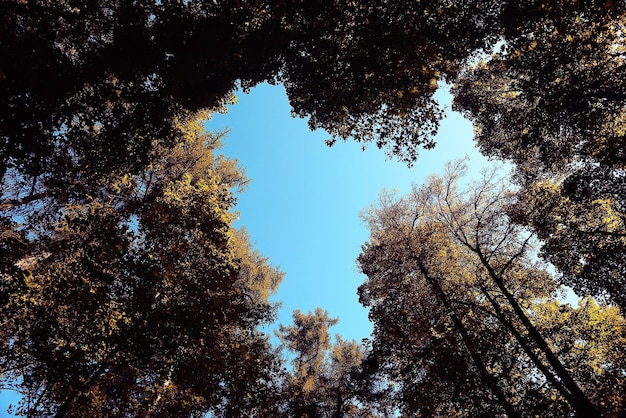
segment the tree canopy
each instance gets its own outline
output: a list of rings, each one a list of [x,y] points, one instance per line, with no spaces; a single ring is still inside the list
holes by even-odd
[[[499,81],[490,87],[511,90],[508,102],[520,105],[526,99],[529,105],[513,116],[524,123],[500,125],[529,127],[521,137],[528,146],[532,135],[552,151],[566,152],[567,146],[553,146],[538,133],[544,128],[559,136],[558,126],[567,126],[570,139],[559,144],[580,144],[579,132],[611,131],[611,115],[619,114],[621,98],[621,27],[623,23],[623,2],[594,0],[565,3],[553,1],[497,2],[480,0],[439,2],[365,1],[275,2],[201,1],[128,2],[108,1],[11,1],[1,3],[3,36],[0,40],[0,52],[7,57],[0,68],[2,171],[14,166],[36,177],[52,167],[61,170],[80,163],[94,174],[123,164],[140,165],[154,138],[176,142],[176,120],[202,108],[214,108],[228,101],[237,83],[247,89],[263,81],[284,83],[295,115],[310,117],[310,127],[326,129],[334,140],[352,138],[365,143],[372,142],[407,162],[415,161],[420,146],[431,147],[443,110],[432,96],[443,83],[459,84],[457,105],[484,127],[484,137],[505,147],[514,143],[487,130],[492,113],[485,102],[493,99],[483,87],[493,77]],[[499,42],[503,51],[489,61],[488,69],[468,71],[481,53],[488,53]],[[72,147],[71,154],[58,149],[60,145]],[[581,117],[593,108],[594,118]]]
[[[54,201],[51,197],[28,203],[40,209],[25,215],[21,224],[5,231],[2,241],[21,240],[11,269],[5,268],[2,275],[2,296],[3,350],[0,360],[3,381],[23,395],[19,410],[30,416],[125,416],[148,415],[153,416],[190,415],[226,411],[230,417],[253,411],[248,393],[266,390],[279,366],[267,338],[258,328],[274,319],[274,309],[268,299],[280,282],[283,275],[252,249],[246,234],[233,228],[233,188],[244,186],[246,179],[233,161],[213,155],[221,135],[203,134],[199,121],[180,127],[185,136],[175,148],[154,147],[148,168],[136,175],[112,176],[80,199]],[[13,207],[16,214],[23,208]]]
[[[371,308],[370,318],[374,324],[372,357],[377,363],[377,372],[398,385],[393,396],[404,414],[422,416],[495,416],[504,413],[508,416],[619,416],[625,407],[622,351],[624,339],[624,320],[616,308],[600,306],[588,298],[575,309],[558,301],[558,284],[546,268],[533,259],[532,238],[505,214],[515,195],[498,185],[501,180],[490,176],[464,191],[458,185],[463,167],[449,166],[445,178],[434,177],[405,197],[383,195],[380,202],[365,217],[370,226],[371,237],[359,258],[359,264],[367,279],[358,290],[362,303]]]
[[[605,298],[626,309],[623,278],[625,246],[624,171],[626,167],[624,132],[624,102],[626,81],[624,77],[624,11],[622,2],[607,1],[595,7],[586,1],[544,5],[527,19],[520,19],[520,28],[504,38],[499,50],[468,67],[458,79],[454,88],[455,106],[474,122],[477,144],[484,154],[513,161],[517,167],[517,180],[523,186],[521,203],[512,214],[516,221],[532,228],[545,243],[541,254],[563,273],[563,281],[581,293]]]
[[[530,1],[432,0],[213,1],[11,0],[0,2],[0,329],[0,375],[5,386],[23,395],[18,411],[30,416],[246,416],[386,416],[400,412],[420,416],[619,416],[625,409],[624,328],[626,257],[625,5],[622,0]],[[294,115],[309,118],[309,126],[327,130],[330,143],[350,139],[377,146],[411,165],[422,148],[431,148],[445,109],[434,98],[439,88],[450,86],[454,107],[474,123],[476,143],[483,154],[514,163],[516,189],[499,188],[490,177],[464,191],[458,184],[462,169],[458,166],[402,198],[387,196],[366,217],[372,234],[357,263],[368,278],[358,292],[376,327],[370,345],[330,338],[327,329],[337,321],[322,310],[306,314],[295,311],[293,325],[279,327],[280,350],[275,349],[260,327],[274,320],[275,307],[269,300],[283,275],[253,248],[245,231],[234,229],[234,191],[247,183],[236,162],[216,154],[222,134],[203,132],[202,121],[235,100],[235,88],[249,89],[262,82],[283,83]],[[563,303],[556,292],[565,283],[583,297],[576,308]],[[289,371],[279,350],[293,357]],[[537,260],[549,261],[557,273]]]
[[[328,313],[317,307],[315,312],[304,314],[297,310],[293,313],[293,325],[288,326],[280,325],[276,333],[291,360],[292,370],[284,376],[281,389],[283,406],[281,411],[285,416],[302,417],[321,417],[336,418],[348,416],[353,417],[374,417],[381,416],[375,403],[377,395],[373,388],[363,380],[361,366],[365,352],[365,347],[353,341],[347,341],[336,335],[334,344],[327,328],[337,324],[337,319],[328,317]]]

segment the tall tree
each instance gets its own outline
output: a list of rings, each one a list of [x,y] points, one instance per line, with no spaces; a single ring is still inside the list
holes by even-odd
[[[273,319],[275,310],[268,300],[283,276],[252,248],[245,234],[232,228],[234,198],[232,189],[246,184],[244,176],[233,161],[213,155],[222,136],[203,133],[199,121],[180,126],[185,135],[174,149],[156,146],[149,157],[150,167],[137,175],[110,176],[87,196],[56,200],[51,195],[30,203],[40,210],[25,215],[14,239],[24,241],[29,251],[2,272],[2,296],[3,350],[0,361],[3,379],[23,395],[20,411],[31,416],[193,416],[207,412],[237,417],[261,407],[250,394],[269,390],[279,365],[267,338],[257,327]],[[11,207],[11,213],[17,216],[21,207]]]
[[[465,70],[454,88],[455,106],[473,121],[478,145],[484,154],[510,160],[516,164],[518,181],[522,187],[519,207],[511,212],[518,223],[529,226],[545,243],[541,254],[563,273],[563,281],[579,291],[608,299],[626,309],[626,296],[623,282],[626,248],[624,171],[626,167],[624,118],[626,87],[623,33],[626,21],[623,1],[601,2],[534,2],[520,4],[510,18],[515,24],[507,30],[499,50]]]
[[[285,374],[281,389],[282,412],[285,416],[302,417],[320,417],[335,418],[347,416],[356,417],[370,417],[381,416],[373,406],[373,399],[376,395],[362,378],[361,367],[365,351],[362,346],[353,341],[346,341],[337,336],[333,344],[327,328],[336,324],[338,319],[329,318],[327,312],[317,307],[315,312],[304,314],[297,310],[293,314],[293,325],[288,326],[280,325],[277,333],[283,348],[291,359],[291,370]]]
[[[557,319],[536,314],[555,304],[554,295],[557,284],[548,272],[534,260],[530,245],[532,237],[514,224],[505,214],[512,197],[511,193],[495,186],[499,183],[490,177],[465,192],[456,187],[463,169],[458,166],[449,168],[445,178],[434,177],[406,198],[385,197],[367,216],[372,236],[359,258],[359,264],[368,278],[359,290],[362,303],[371,308],[370,316],[375,325],[373,347],[381,372],[391,380],[401,382],[396,396],[403,409],[410,414],[443,416],[461,410],[469,416],[491,416],[503,412],[510,416],[566,416],[574,412],[577,416],[617,416],[625,405],[621,395],[624,379],[619,379],[610,405],[600,399],[604,375],[611,375],[614,366],[623,371],[618,340],[597,338],[588,346],[576,342],[577,334],[569,334],[564,327],[550,326],[549,321]],[[580,314],[577,326],[589,335],[600,335],[602,326]],[[571,360],[566,353],[588,347],[586,360]],[[606,360],[607,369],[593,369],[593,365]],[[606,307],[602,314],[611,317],[616,312]],[[593,351],[592,345],[604,346],[607,351]],[[587,361],[584,373],[575,366]],[[618,319],[616,328],[621,330],[622,319]],[[601,353],[615,352],[607,359]]]

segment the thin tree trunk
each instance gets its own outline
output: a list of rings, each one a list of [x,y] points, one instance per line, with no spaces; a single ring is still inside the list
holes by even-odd
[[[460,335],[482,379],[496,397],[509,417],[521,418],[521,415],[509,401],[499,385],[498,381],[488,370],[474,346],[473,342],[464,324],[456,314],[445,292],[437,279],[431,276],[429,272],[416,255],[412,253],[412,256],[423,276],[433,289],[448,313],[453,322],[455,328]]]
[[[550,370],[538,357],[533,351],[524,338],[511,322],[506,318],[499,305],[495,300],[488,292],[485,288],[481,286],[481,291],[490,303],[494,310],[497,318],[509,331],[514,337],[531,360],[547,379],[561,394],[568,402],[572,403],[572,396]]]
[[[574,379],[549,346],[547,342],[530,320],[515,298],[505,286],[502,277],[497,274],[489,263],[489,262],[478,248],[472,249],[478,256],[481,262],[486,269],[489,275],[504,295],[518,317],[526,329],[530,338],[543,353],[552,368],[571,394],[569,401],[576,412],[576,416],[581,418],[585,417],[592,418],[601,416],[593,404],[580,388]]]

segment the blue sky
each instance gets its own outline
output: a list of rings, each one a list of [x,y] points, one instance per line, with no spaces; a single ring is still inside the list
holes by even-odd
[[[319,306],[341,321],[331,331],[345,338],[360,340],[369,336],[371,329],[366,310],[358,303],[357,288],[365,278],[357,271],[355,260],[369,235],[358,213],[375,201],[382,188],[409,192],[412,183],[419,183],[432,173],[442,173],[445,162],[469,155],[471,169],[482,167],[488,162],[473,146],[471,124],[460,115],[450,111],[442,124],[435,149],[422,152],[416,164],[410,169],[404,164],[387,158],[382,151],[371,145],[364,153],[356,142],[340,142],[329,148],[323,141],[329,137],[324,131],[311,132],[305,120],[291,117],[290,108],[283,87],[263,84],[253,89],[249,94],[237,93],[238,103],[229,107],[229,113],[216,115],[206,124],[209,130],[230,129],[223,150],[224,154],[239,160],[251,181],[246,191],[239,195],[237,209],[240,213],[239,226],[245,226],[258,250],[268,257],[273,265],[280,267],[286,275],[274,300],[282,302],[278,322],[288,325],[293,310],[311,311]],[[443,92],[440,96],[442,102],[449,101],[449,96]]]

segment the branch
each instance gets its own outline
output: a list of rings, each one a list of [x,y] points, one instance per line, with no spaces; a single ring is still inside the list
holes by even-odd
[[[517,259],[522,256],[525,252],[526,251],[526,247],[532,238],[534,234],[529,234],[529,235],[523,242],[521,247],[518,252],[512,255],[504,266],[500,269],[499,276],[502,277],[507,269],[512,265],[513,261]]]
[[[520,333],[511,322],[507,319],[496,300],[491,296],[486,288],[482,284],[479,289],[492,306],[495,312],[490,314],[495,316],[509,331],[514,337],[531,360],[543,374],[562,395],[572,404],[572,396],[561,383],[536,355]]]
[[[448,313],[449,317],[453,322],[455,328],[460,335],[482,379],[489,387],[501,404],[509,417],[521,417],[520,413],[513,407],[500,387],[496,378],[488,370],[475,348],[472,340],[465,326],[461,320],[456,314],[452,305],[445,292],[441,286],[438,279],[430,275],[430,273],[409,244],[411,258],[415,261],[420,272],[429,284]]]
[[[479,258],[481,263],[486,269],[489,275],[504,295],[518,318],[519,318],[526,329],[529,336],[537,346],[544,354],[549,363],[572,395],[571,405],[581,417],[601,417],[593,404],[580,388],[567,369],[552,350],[537,328],[532,323],[515,298],[504,284],[503,278],[495,272],[493,268],[482,252],[476,252]]]
[[[25,205],[51,196],[47,190],[46,192],[36,193],[32,193],[22,198],[14,199],[6,199],[0,201],[0,211],[4,211],[9,210],[15,207]]]

